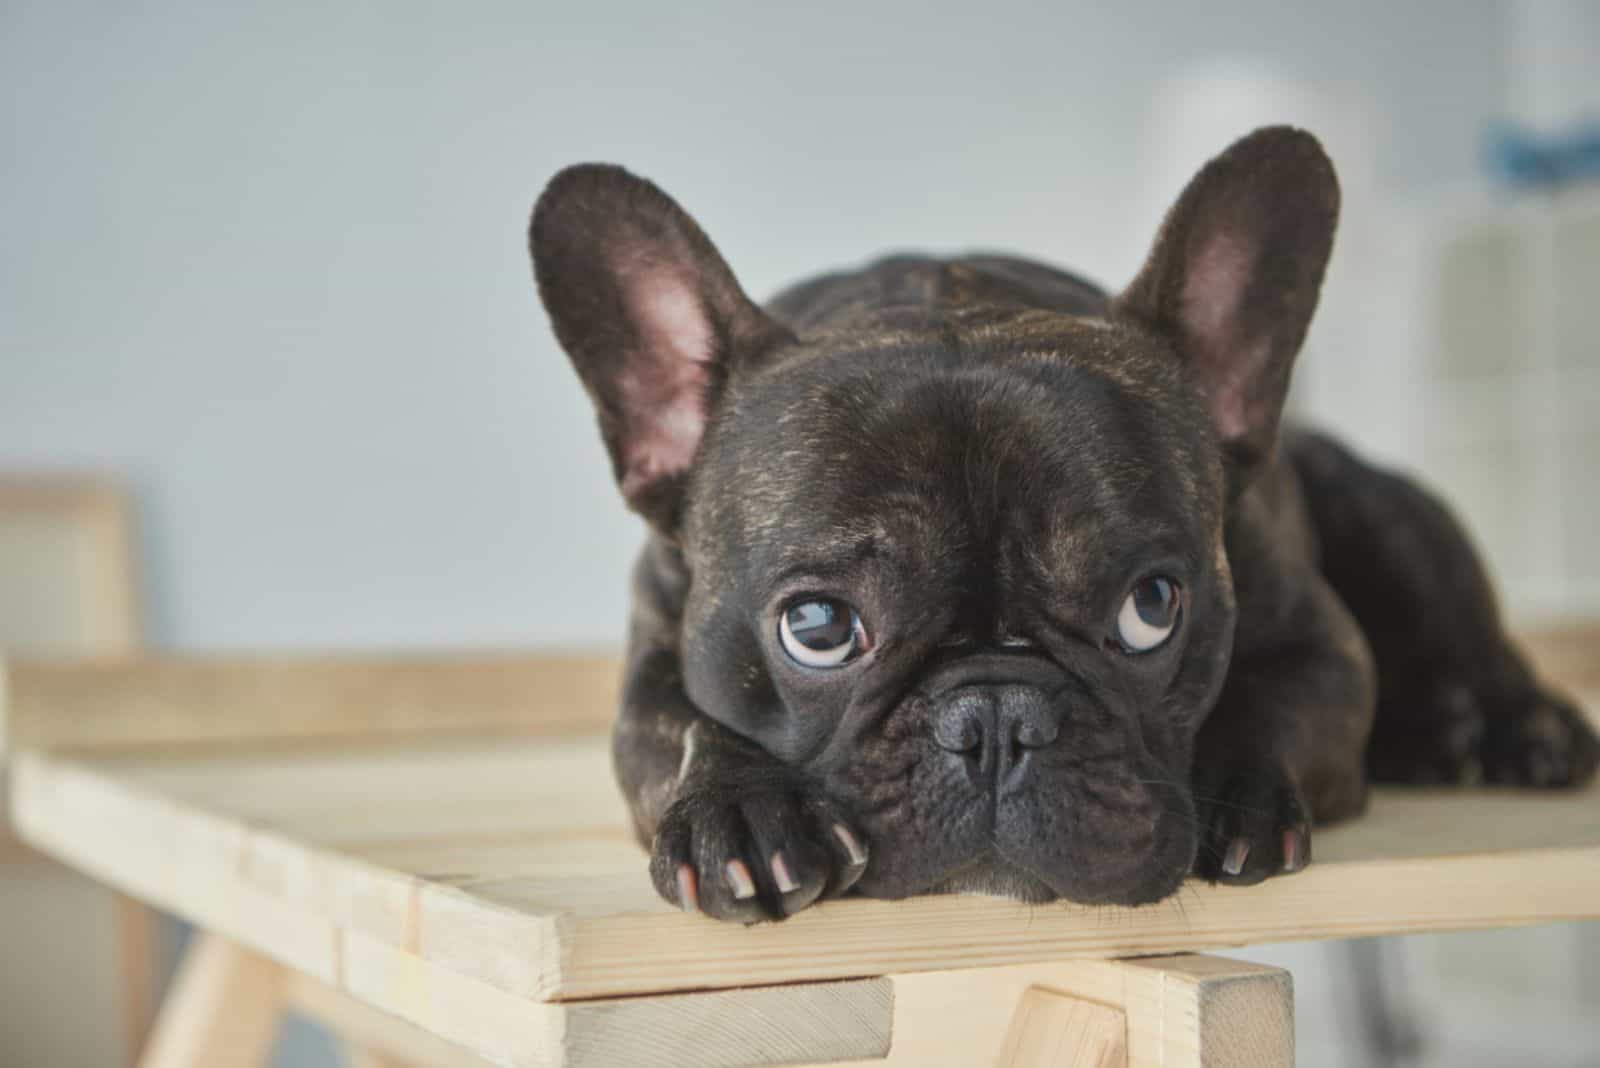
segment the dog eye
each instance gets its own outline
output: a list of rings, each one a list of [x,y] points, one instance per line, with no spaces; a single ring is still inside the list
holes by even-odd
[[[1115,640],[1124,651],[1132,653],[1150,652],[1165,643],[1175,630],[1179,619],[1181,603],[1180,589],[1175,582],[1161,575],[1151,575],[1139,581],[1125,599],[1117,615]]]
[[[780,643],[788,656],[802,666],[814,668],[831,668],[841,666],[866,649],[868,645],[867,635],[858,614],[848,603],[834,598],[814,597],[794,602],[781,613],[779,623]]]

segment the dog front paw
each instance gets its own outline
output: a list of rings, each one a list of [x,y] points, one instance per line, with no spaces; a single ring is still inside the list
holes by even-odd
[[[666,812],[654,837],[650,870],[655,888],[662,897],[687,911],[699,911],[715,919],[745,923],[784,919],[824,898],[838,896],[852,887],[864,872],[869,858],[867,842],[833,804],[806,784],[761,777],[690,783]]]
[[[1310,815],[1297,787],[1286,771],[1267,766],[1231,769],[1217,774],[1196,774],[1194,798],[1199,819],[1199,846],[1194,867],[1195,874],[1215,883],[1250,886],[1274,875],[1298,872],[1310,862]]]

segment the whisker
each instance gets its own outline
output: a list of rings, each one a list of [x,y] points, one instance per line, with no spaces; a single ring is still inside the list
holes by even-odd
[[[1191,793],[1191,797],[1198,802],[1252,814],[1263,815],[1269,814],[1270,810],[1262,807],[1241,804],[1197,793]],[[1163,779],[1135,779],[1138,783],[1146,785],[1161,785],[1176,789],[1183,789],[1182,784]]]

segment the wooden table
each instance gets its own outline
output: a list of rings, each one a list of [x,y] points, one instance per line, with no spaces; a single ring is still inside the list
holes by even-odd
[[[506,657],[421,660],[12,664],[7,705],[13,817],[28,843],[132,895],[180,914],[211,935],[187,961],[146,1058],[151,1066],[253,1063],[287,1005],[326,1019],[378,1065],[728,1065],[877,1060],[898,1064],[1270,1065],[1292,1061],[1291,983],[1279,970],[1187,953],[1253,943],[1511,925],[1600,916],[1600,790],[1558,796],[1502,792],[1380,791],[1363,822],[1319,832],[1310,869],[1245,890],[1190,884],[1171,901],[1140,909],[1031,906],[975,896],[827,902],[782,924],[740,929],[674,911],[654,897],[611,779],[602,728],[615,683],[608,659]]]

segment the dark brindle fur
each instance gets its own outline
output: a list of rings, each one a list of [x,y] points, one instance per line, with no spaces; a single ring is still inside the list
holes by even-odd
[[[1332,244],[1339,196],[1331,165],[1309,134],[1277,127],[1252,134],[1203,169],[1173,208],[1139,277],[1117,297],[1051,267],[1000,256],[900,257],[803,283],[758,309],[690,218],[654,186],[613,166],[578,166],[555,177],[538,204],[530,233],[539,286],[557,333],[594,400],[622,492],[654,528],[638,565],[624,705],[615,733],[615,766],[663,896],[723,919],[778,918],[847,889],[884,898],[948,889],[1135,905],[1172,895],[1186,874],[1245,884],[1306,864],[1312,825],[1360,813],[1369,780],[1571,786],[1594,774],[1596,738],[1569,703],[1539,685],[1503,632],[1485,574],[1449,512],[1415,483],[1369,467],[1327,437],[1278,429],[1279,413]],[[873,636],[871,651],[836,671],[801,668],[778,647],[778,615],[800,594],[825,594],[853,604]],[[1157,571],[1182,587],[1181,617],[1166,645],[1136,656],[1106,640],[1132,582]]]

